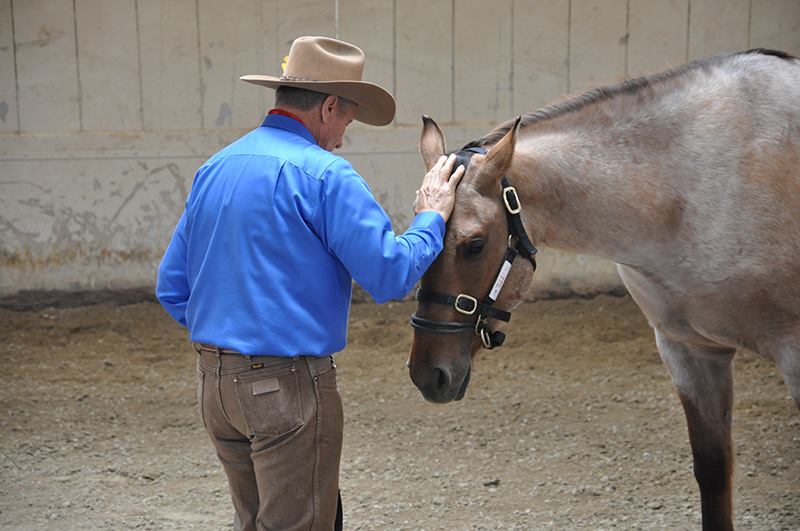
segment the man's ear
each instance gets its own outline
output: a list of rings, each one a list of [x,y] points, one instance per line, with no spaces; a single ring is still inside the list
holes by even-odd
[[[328,95],[323,101],[322,105],[320,110],[322,123],[326,124],[330,122],[333,118],[335,114],[336,110],[336,106],[338,101],[338,97],[334,95]]]
[[[444,136],[440,129],[434,120],[427,115],[423,115],[423,128],[419,144],[419,150],[422,156],[427,171],[430,170],[441,156],[445,153],[446,149]]]

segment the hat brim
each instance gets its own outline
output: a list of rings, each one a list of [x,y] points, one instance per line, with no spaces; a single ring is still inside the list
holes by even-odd
[[[382,126],[389,124],[394,118],[396,107],[395,100],[390,93],[378,85],[362,81],[291,81],[272,76],[260,75],[245,75],[240,77],[241,80],[273,89],[282,86],[301,88],[343,97],[353,101],[358,105],[354,119],[371,125]]]

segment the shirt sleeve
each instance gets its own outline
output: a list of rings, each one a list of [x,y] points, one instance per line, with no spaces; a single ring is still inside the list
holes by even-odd
[[[156,297],[168,313],[181,325],[187,326],[186,315],[186,309],[190,293],[190,289],[187,276],[186,216],[186,210],[182,214],[159,266],[156,289]]]
[[[338,258],[356,282],[360,285],[378,302],[401,298],[407,294],[430,266],[442,249],[445,230],[445,223],[441,215],[435,212],[423,212],[416,216],[407,230],[399,236],[393,232],[390,218],[378,203],[362,177],[342,158],[330,165],[324,176],[321,203],[321,215],[317,216],[323,226],[320,233],[329,251]]]

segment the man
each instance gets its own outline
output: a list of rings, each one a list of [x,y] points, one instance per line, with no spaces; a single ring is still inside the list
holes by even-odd
[[[241,79],[276,89],[276,109],[271,110],[261,126],[214,155],[198,170],[183,213],[158,270],[157,298],[175,320],[187,327],[198,355],[198,400],[201,418],[226,472],[234,508],[236,529],[332,529],[337,515],[337,499],[343,420],[332,355],[344,348],[353,278],[378,302],[405,296],[441,251],[446,222],[453,208],[455,188],[464,171],[462,166],[449,178],[455,158],[441,159],[424,178],[414,206],[417,215],[404,235],[395,236],[390,221],[350,163],[330,152],[341,147],[346,126],[354,119],[377,126],[391,123],[395,109],[394,98],[381,87],[361,81],[365,54],[353,45],[323,37],[301,37],[293,43],[282,77],[251,75]]]

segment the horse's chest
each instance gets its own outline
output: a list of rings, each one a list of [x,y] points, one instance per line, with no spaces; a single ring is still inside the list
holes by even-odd
[[[741,347],[748,343],[741,335],[741,329],[734,325],[736,320],[726,313],[724,308],[711,308],[712,304],[707,299],[673,289],[658,281],[628,267],[619,266],[620,276],[637,304],[645,315],[652,326],[671,339],[690,345],[701,347]]]

